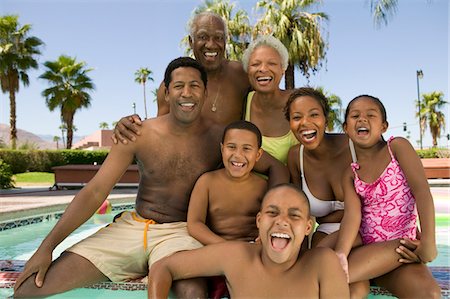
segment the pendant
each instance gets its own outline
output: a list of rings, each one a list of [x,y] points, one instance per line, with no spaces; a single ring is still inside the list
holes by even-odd
[[[214,104],[211,109],[212,112],[216,112],[217,110],[216,106]]]

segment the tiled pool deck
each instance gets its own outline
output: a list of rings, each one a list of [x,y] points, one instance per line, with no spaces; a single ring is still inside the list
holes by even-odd
[[[58,217],[65,208],[70,202],[79,189],[69,190],[56,190],[50,191],[48,187],[41,187],[37,188],[25,188],[13,190],[0,190],[0,230],[8,229],[19,226],[40,222],[46,219],[45,217]],[[0,288],[12,288],[23,267],[25,261],[9,261],[3,260],[0,256]],[[433,188],[433,193],[435,200],[436,212],[450,214],[450,186],[445,187],[437,187]],[[137,192],[137,188],[117,188],[112,191],[108,198],[112,205],[120,205],[133,203]],[[443,298],[450,298],[450,272],[448,267],[429,267],[441,286]],[[116,283],[106,282],[89,287],[99,289],[122,290],[146,290],[146,284],[138,282]],[[371,288],[371,295],[389,295],[389,293],[383,289],[379,288]]]

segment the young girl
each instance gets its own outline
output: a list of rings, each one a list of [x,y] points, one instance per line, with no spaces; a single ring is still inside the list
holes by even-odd
[[[359,230],[364,245],[380,242],[388,243],[399,240],[404,245],[408,244],[413,253],[409,255],[399,248],[397,252],[401,256],[392,251],[386,251],[386,261],[384,265],[387,272],[405,263],[426,263],[435,259],[437,254],[435,238],[435,221],[433,200],[420,159],[408,141],[402,137],[392,138],[385,142],[382,134],[386,132],[388,125],[385,108],[378,98],[366,95],[356,97],[350,102],[345,113],[344,130],[354,144],[355,152],[351,166],[345,173],[342,181],[345,203],[344,215],[336,247],[336,251],[345,270],[347,259]],[[357,257],[362,262],[370,256],[356,256],[349,256],[350,273],[352,277],[352,264],[358,264]],[[417,212],[419,216],[421,232],[419,237],[416,224]]]

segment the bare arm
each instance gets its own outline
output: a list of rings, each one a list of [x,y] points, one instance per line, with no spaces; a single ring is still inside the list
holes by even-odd
[[[344,212],[344,216],[341,223],[338,240],[336,246],[336,252],[345,254],[347,256],[349,254],[353,244],[355,242],[361,222],[361,205],[360,200],[355,190],[353,183],[353,174],[350,166],[345,172],[342,179],[342,183],[344,194],[344,201],[345,205]]]
[[[235,251],[238,250],[235,242],[226,242],[222,243],[210,245],[198,249],[180,252],[174,254],[160,260],[151,266],[149,274],[148,294],[148,298],[167,298],[173,280],[184,279],[198,277],[224,275],[225,263],[233,263]]]
[[[302,188],[301,178],[300,177],[299,156],[299,151],[300,145],[296,145],[296,146],[291,147],[288,153],[288,160],[287,164],[289,171],[290,175],[290,179],[292,183],[301,188]]]
[[[159,87],[158,89],[157,96],[157,104],[158,108],[157,115],[158,116],[164,115],[169,113],[170,109],[170,107],[168,103],[165,99],[165,94],[166,88],[164,84],[164,82],[162,82]]]
[[[319,298],[350,298],[350,294],[349,287],[344,274],[340,265],[338,259],[332,250],[327,248],[317,248],[313,250],[321,249],[320,255],[315,259],[320,266],[318,267],[319,271]]]
[[[138,114],[134,114],[128,116],[122,117],[116,125],[113,131],[112,139],[114,144],[118,144],[119,140],[123,144],[128,144],[129,141],[133,142],[136,141],[137,136],[141,135],[140,127],[141,129],[142,122]]]
[[[282,183],[288,183],[290,179],[289,176],[289,171],[287,167],[282,163],[272,156],[264,151],[261,157],[255,164],[254,170],[260,173],[266,174],[268,177],[268,188],[275,186]]]
[[[16,282],[15,290],[31,275],[37,272],[36,283],[38,287],[42,286],[48,267],[50,266],[52,253],[56,246],[62,242],[65,238],[92,216],[108,195],[111,190],[126,170],[129,165],[132,161],[133,155],[131,147],[126,148],[122,145],[113,146],[104,163],[92,180],[78,193],[66,209],[61,218],[43,241],[36,252],[27,263],[23,272]]]
[[[358,196],[354,188],[353,181],[353,174],[349,166],[342,177],[342,183],[344,194],[344,213],[339,232],[335,250],[344,271],[349,282],[349,275],[348,256],[357,236],[361,221],[361,204]]]
[[[208,212],[209,199],[208,182],[208,172],[200,177],[197,181],[191,194],[188,210],[187,218],[187,222],[188,230],[189,234],[195,238],[200,242],[205,245],[217,243],[227,241],[221,237],[213,232],[211,230],[206,224],[206,220]]]
[[[435,236],[435,213],[433,200],[423,167],[421,162],[415,151],[406,139],[397,137],[391,143],[391,147],[393,151],[394,155],[397,159],[407,179],[408,183],[415,198],[420,222],[421,232],[420,244],[414,251],[423,262],[429,262],[435,259],[437,255],[437,252]]]
[[[114,129],[111,138],[116,145],[119,141],[124,144],[128,144],[129,141],[134,142],[136,141],[137,136],[140,136],[141,132],[142,121],[138,114],[135,114],[127,116],[121,118]],[[158,89],[157,95],[157,99],[158,111],[157,116],[160,116],[169,113],[169,106],[165,99],[165,92],[166,88],[163,81]]]

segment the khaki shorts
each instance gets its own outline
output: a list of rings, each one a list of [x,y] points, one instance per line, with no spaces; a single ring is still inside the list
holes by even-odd
[[[202,247],[203,245],[188,234],[186,222],[178,222],[157,224],[153,221],[142,218],[135,212],[126,211],[114,222],[103,228],[91,236],[68,248],[67,251],[75,253],[87,259],[92,263],[105,275],[113,282],[118,282],[138,278],[148,274],[148,270],[153,263],[164,257],[179,251],[189,250]]]

